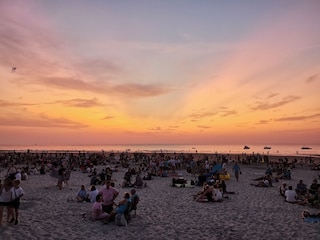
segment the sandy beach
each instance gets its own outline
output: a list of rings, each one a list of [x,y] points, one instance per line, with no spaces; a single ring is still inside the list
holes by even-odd
[[[62,191],[57,188],[57,179],[50,176],[49,172],[43,175],[30,175],[26,181],[22,181],[21,186],[26,192],[21,202],[19,225],[7,224],[4,217],[4,223],[0,230],[0,239],[60,239],[163,239],[315,239],[319,239],[320,233],[320,223],[306,223],[301,217],[301,212],[306,209],[313,213],[320,211],[319,209],[293,204],[286,203],[279,193],[279,188],[282,180],[268,188],[251,187],[252,179],[265,175],[266,163],[259,163],[248,165],[240,165],[242,173],[237,183],[232,172],[233,162],[227,162],[227,169],[232,178],[226,182],[228,190],[236,192],[221,202],[207,203],[201,203],[193,200],[193,195],[199,191],[202,187],[171,187],[172,177],[155,177],[147,183],[147,187],[137,190],[140,200],[136,215],[126,227],[117,226],[112,222],[105,224],[89,219],[92,203],[72,201],[67,200],[75,199],[81,185],[84,184],[88,190],[90,186],[90,178],[87,173],[83,173],[78,169],[71,172],[71,177],[68,186],[64,185]],[[294,167],[291,172],[293,179],[284,181],[295,187],[301,178],[309,187],[312,180],[318,178],[319,171],[311,170],[308,165]],[[130,188],[120,188],[120,183],[123,178],[127,168],[119,167],[112,177],[115,181],[115,186],[120,192],[119,196],[116,201],[120,200],[123,193],[130,190]],[[182,169],[176,171],[189,181],[195,179],[193,175]],[[3,179],[7,169],[2,169],[0,177]],[[98,172],[106,165],[97,165]],[[97,185],[98,191],[105,185]]]

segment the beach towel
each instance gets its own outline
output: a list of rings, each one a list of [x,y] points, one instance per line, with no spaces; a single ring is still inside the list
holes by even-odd
[[[304,222],[315,223],[320,223],[320,217],[306,217],[308,218],[304,218]]]

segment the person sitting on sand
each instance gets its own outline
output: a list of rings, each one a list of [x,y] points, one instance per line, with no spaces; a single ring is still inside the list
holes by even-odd
[[[106,223],[115,218],[120,218],[128,209],[128,205],[131,200],[130,193],[126,192],[125,192],[123,196],[123,199],[118,202],[118,204],[113,203],[116,205],[116,208],[111,211],[109,216],[106,222],[105,220],[105,224]]]
[[[212,202],[214,201],[212,197],[213,193],[213,187],[211,186],[209,186],[209,184],[205,182],[203,185],[203,189],[197,193],[196,199],[195,200],[199,202]]]
[[[295,191],[293,190],[292,186],[289,186],[287,190],[285,192],[285,201],[291,203],[296,203],[297,199],[297,195]]]
[[[212,190],[212,197],[213,201],[218,202],[222,201],[223,199],[222,191],[221,190],[219,186],[220,185],[215,185],[213,189]]]
[[[102,189],[101,189],[99,193],[102,194],[103,198],[103,204],[102,202],[103,209],[105,212],[110,213],[113,209],[114,200],[116,199],[119,194],[119,191],[115,188],[111,186],[111,180],[107,180],[106,183],[106,187]]]
[[[318,207],[320,207],[320,187],[318,187],[317,192],[315,194],[310,196],[307,200],[310,204],[311,202],[311,205]]]
[[[277,177],[279,179],[284,179],[291,180],[291,171],[289,167],[288,168],[284,168],[282,173],[278,174]]]
[[[88,193],[88,198],[90,202],[94,202],[96,201],[96,197],[99,193],[100,192],[96,189],[95,185],[92,185],[89,192]]]
[[[142,188],[143,186],[143,180],[140,175],[139,172],[137,175],[136,173],[136,178],[134,184],[133,185],[138,188]]]
[[[104,220],[109,218],[109,214],[103,211],[102,207],[103,197],[101,194],[97,194],[96,197],[96,199],[93,205],[92,210],[92,217],[94,221],[99,220]]]
[[[306,184],[303,183],[303,180],[299,180],[299,182],[296,187],[296,191],[298,195],[299,196],[303,196],[307,194],[307,188]]]
[[[288,187],[286,182],[283,182],[281,186],[279,187],[279,191],[281,196],[285,197],[285,191],[288,190]]]
[[[265,172],[265,175],[272,175],[273,174],[272,171],[271,167],[269,165]]]
[[[143,180],[151,180],[152,179],[152,175],[148,170],[146,173],[146,176],[143,177]]]
[[[314,179],[312,183],[309,188],[309,194],[314,195],[317,191],[317,190],[320,186],[320,184],[318,184],[317,179]]]
[[[91,201],[88,199],[88,195],[84,185],[81,185],[81,187],[79,191],[78,192],[77,196],[77,200],[78,202]]]

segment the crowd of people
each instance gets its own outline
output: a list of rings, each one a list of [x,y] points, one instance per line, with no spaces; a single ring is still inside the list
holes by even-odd
[[[24,195],[23,190],[20,185],[20,181],[28,179],[28,174],[44,174],[49,171],[51,175],[57,179],[57,187],[61,190],[64,184],[67,185],[70,179],[72,170],[76,168],[80,169],[84,174],[89,174],[90,180],[90,189],[86,190],[85,185],[81,185],[76,197],[77,202],[90,202],[92,205],[92,218],[95,220],[102,220],[106,222],[117,219],[126,212],[136,195],[136,189],[145,187],[145,180],[149,180],[156,176],[164,176],[169,173],[175,173],[179,170],[186,170],[195,176],[198,175],[198,180],[197,185],[203,188],[195,194],[195,200],[201,202],[219,202],[224,200],[228,195],[234,193],[226,191],[226,181],[219,178],[221,173],[226,171],[226,163],[230,162],[227,156],[221,155],[215,155],[210,159],[205,155],[196,160],[193,154],[175,154],[167,155],[159,153],[151,156],[142,154],[134,155],[130,157],[124,153],[119,159],[119,166],[126,166],[127,170],[124,175],[118,187],[127,188],[132,188],[131,192],[126,192],[118,203],[115,202],[119,194],[119,190],[116,188],[112,179],[112,174],[117,168],[110,168],[107,164],[116,157],[104,153],[96,154],[87,154],[83,153],[75,154],[55,154],[56,159],[49,154],[40,154],[34,155],[30,154],[33,158],[26,154],[17,154],[28,162],[25,166],[35,165],[25,170],[15,168],[15,163],[22,163],[12,153],[9,161],[3,161],[8,168],[7,177],[0,186],[0,223],[2,222],[3,212],[7,210],[7,221],[18,225],[19,219],[19,199]],[[313,206],[319,206],[320,202],[320,186],[315,179],[309,188],[300,180],[295,189],[284,182],[279,189],[280,194],[284,197],[286,202],[304,204],[309,204]],[[285,164],[281,167],[280,165],[273,166],[269,165],[264,176],[260,178],[255,186],[264,187],[272,186],[272,183],[280,179],[291,180],[291,170],[289,166]],[[248,164],[252,161],[248,158],[239,159],[232,162],[232,168],[236,181],[240,180],[241,169],[240,164]],[[99,164],[106,166],[99,173],[94,166]],[[221,165],[221,169],[213,174],[213,170],[217,164]],[[104,185],[102,189],[97,189],[97,185]],[[131,168],[132,162],[137,167]]]

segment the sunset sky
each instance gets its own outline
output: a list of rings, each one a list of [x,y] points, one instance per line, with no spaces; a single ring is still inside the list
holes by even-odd
[[[0,0],[0,145],[37,144],[42,145],[117,144],[281,144],[320,144],[320,0],[230,1],[196,0],[125,0],[121,1],[111,0],[41,0]]]

